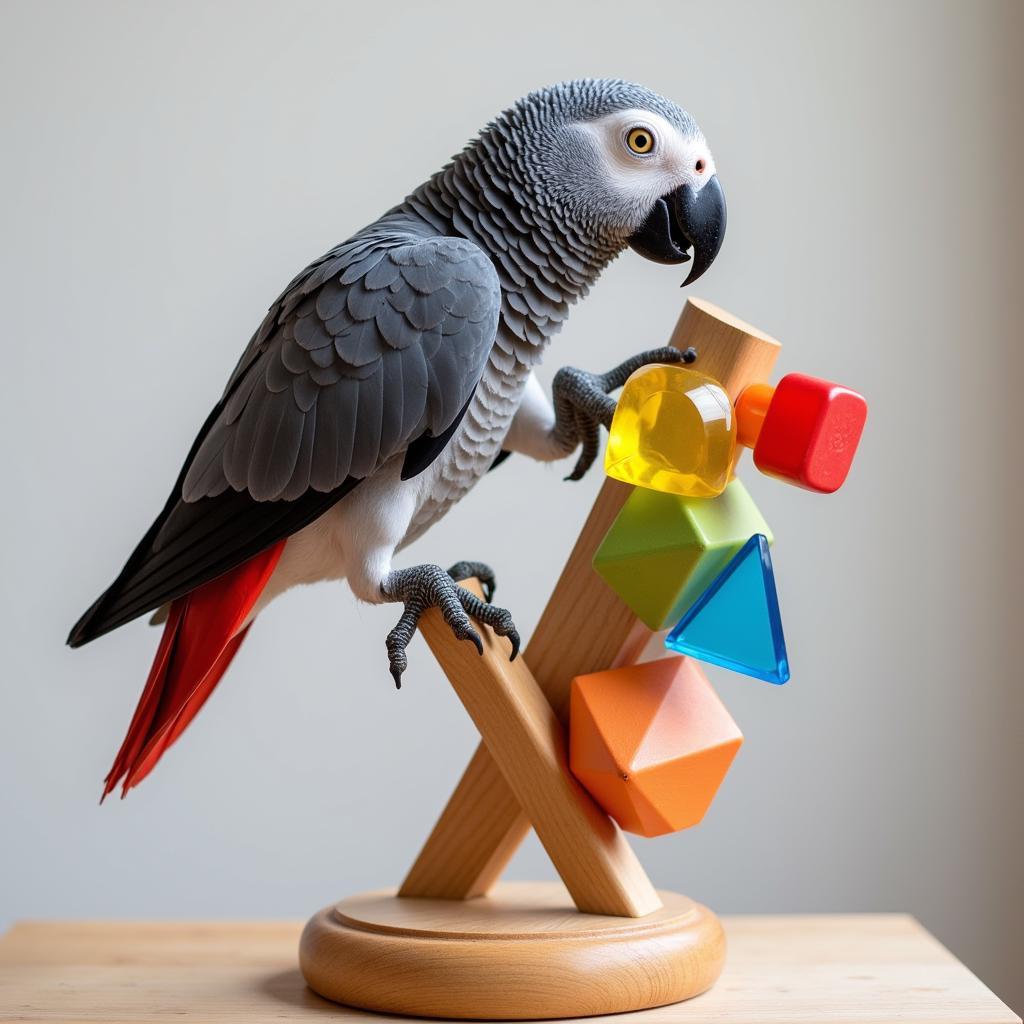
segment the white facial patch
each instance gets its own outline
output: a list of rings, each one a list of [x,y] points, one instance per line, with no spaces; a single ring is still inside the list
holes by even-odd
[[[591,137],[600,156],[609,182],[616,191],[639,210],[648,210],[658,198],[686,184],[697,190],[715,173],[715,164],[703,135],[687,136],[660,115],[647,110],[632,109],[615,112],[597,120],[580,123],[574,126]],[[654,143],[649,153],[639,154],[632,151],[628,141],[634,129],[641,129],[650,134]]]

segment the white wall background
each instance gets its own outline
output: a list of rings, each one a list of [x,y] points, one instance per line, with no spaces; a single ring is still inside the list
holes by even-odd
[[[526,90],[569,76],[616,74],[645,82],[695,112],[713,147],[731,208],[728,244],[698,291],[783,340],[782,366],[846,381],[869,395],[872,412],[860,459],[845,490],[826,500],[746,473],[777,537],[776,562],[795,678],[781,689],[724,673],[713,674],[748,743],[703,826],[639,846],[658,884],[681,888],[721,911],[911,910],[1007,1000],[1024,1005],[1021,854],[1020,488],[1020,406],[1022,6],[1018,4],[515,3],[5,3],[0,9],[0,287],[2,294],[3,595],[0,754],[0,926],[20,917],[303,917],[338,895],[399,881],[475,744],[473,729],[419,640],[402,693],[390,686],[382,643],[395,611],[360,607],[340,585],[291,594],[263,616],[212,702],[141,790],[97,809],[100,785],[135,705],[158,637],[139,622],[77,653],[61,646],[69,625],[113,575],[162,503],[193,435],[265,307],[297,269],[404,196],[494,113]],[[514,459],[408,553],[409,560],[487,559],[500,571],[501,597],[529,633],[600,482],[562,484],[562,470]],[[681,306],[680,273],[626,255],[575,313],[547,359],[546,378],[564,362],[600,369],[667,337]],[[551,875],[535,842],[514,863],[516,876]]]

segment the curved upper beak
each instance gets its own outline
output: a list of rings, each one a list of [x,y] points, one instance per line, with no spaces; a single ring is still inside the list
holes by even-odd
[[[703,274],[716,258],[724,239],[727,217],[725,198],[717,175],[712,175],[698,192],[688,184],[658,199],[643,225],[629,240],[629,245],[644,257],[660,263],[675,264],[690,260],[687,249],[693,247],[693,263],[685,284],[691,284]]]

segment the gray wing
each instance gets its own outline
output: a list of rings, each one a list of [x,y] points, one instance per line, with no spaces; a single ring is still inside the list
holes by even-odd
[[[221,410],[199,445],[184,478],[182,498],[191,503],[232,490],[246,492],[257,501],[294,500],[307,491],[331,492],[348,479],[362,479],[423,435],[439,437],[455,422],[479,382],[496,332],[501,292],[493,264],[475,244],[459,237],[419,236],[376,228],[331,251],[296,279],[272,308],[232,374]]]

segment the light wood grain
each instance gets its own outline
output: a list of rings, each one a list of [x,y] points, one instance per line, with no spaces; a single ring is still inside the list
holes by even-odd
[[[523,656],[557,715],[566,718],[571,681],[574,676],[636,661],[651,634],[592,568],[593,555],[630,492],[630,486],[610,479],[605,482]],[[531,826],[511,788],[503,780],[483,746],[476,753],[399,891],[405,896],[465,899],[486,893],[499,877]],[[777,341],[703,300],[689,299],[670,340],[679,349],[693,344],[699,352],[695,367],[718,379],[733,400],[747,384],[768,379],[780,348]]]
[[[720,922],[705,908],[675,893],[661,893],[665,906],[641,919],[579,914],[569,902],[565,888],[555,883],[509,883],[496,887],[494,895],[469,902],[396,897],[384,892],[347,899],[313,917],[304,931],[300,947],[301,969],[311,987],[322,995],[350,1006],[403,1015],[481,1020],[549,1019],[632,1011],[688,999],[710,988],[722,969],[726,947]]]
[[[322,1021],[374,1023],[389,1018],[337,1006],[317,997],[306,987],[294,960],[301,923],[101,922],[33,922],[17,924],[0,942],[0,1020],[80,1024],[162,1024],[168,1020],[229,1024],[260,1024]],[[718,983],[706,994],[687,1002],[607,1019],[591,1018],[594,1024],[895,1024],[1020,1024],[1019,1018],[911,918],[900,915],[723,917],[729,945],[729,959]]]
[[[421,619],[420,630],[481,735],[503,779],[528,818],[580,912],[638,917],[660,908],[659,898],[623,834],[569,772],[563,728],[522,657],[510,662],[510,642],[478,623],[483,645],[482,657],[470,642],[457,640],[437,609],[429,609]],[[470,833],[465,841],[475,837],[475,816],[468,812],[464,820]],[[479,582],[468,580],[463,585],[482,598]]]

